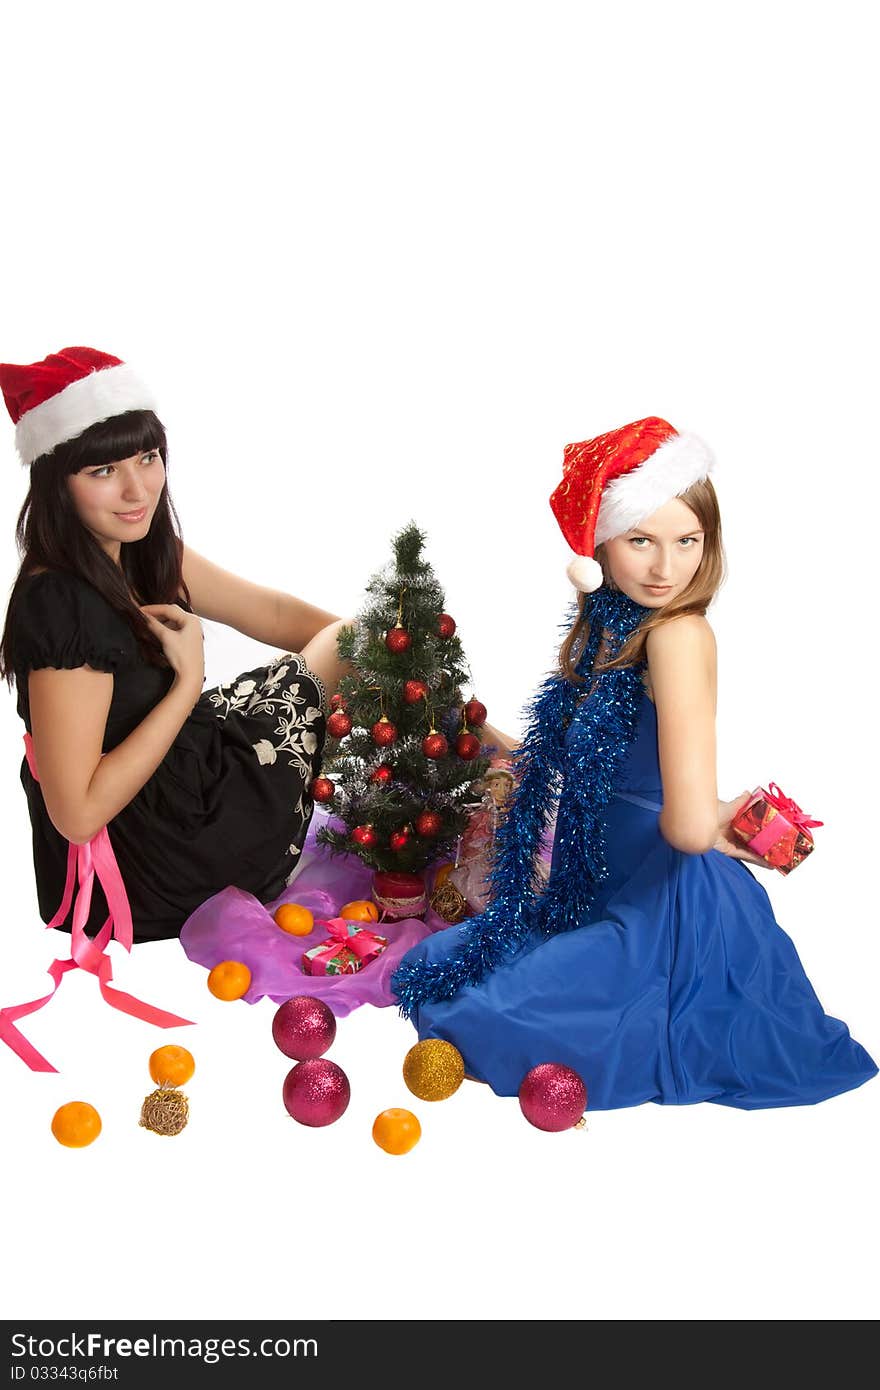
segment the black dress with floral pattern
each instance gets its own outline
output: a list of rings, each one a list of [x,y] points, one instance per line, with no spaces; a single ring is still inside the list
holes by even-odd
[[[205,899],[230,885],[267,901],[278,895],[296,868],[313,809],[309,785],[319,769],[325,733],[326,699],[323,684],[298,654],[287,654],[203,693],[159,767],[133,799],[107,826],[131,905],[136,942],[177,936],[190,913]],[[129,627],[93,587],[73,575],[49,571],[28,578],[18,593],[11,617],[19,713],[29,731],[28,673],[34,669],[90,667],[112,673],[114,685],[103,748],[105,754],[124,740],[168,691],[174,673],[146,661]],[[32,823],[34,859],[40,914],[47,923],[61,903],[69,846],[50,822],[40,788],[24,760],[21,771]],[[91,935],[101,927],[108,910],[97,883],[87,929]]]

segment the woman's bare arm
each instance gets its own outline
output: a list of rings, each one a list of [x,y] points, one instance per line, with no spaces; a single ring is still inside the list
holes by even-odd
[[[486,722],[481,728],[482,742],[486,747],[496,747],[501,754],[513,752],[519,746],[519,741],[499,731]]]
[[[183,576],[189,592],[193,609],[202,617],[225,624],[254,639],[279,650],[300,652],[320,630],[339,620],[337,616],[284,592],[255,584],[221,568],[185,546],[183,556]]]
[[[718,836],[719,820],[717,786],[715,718],[717,657],[714,636],[706,618],[687,614],[650,631],[647,643],[648,664],[657,712],[659,752],[664,804],[658,821],[662,835],[676,850],[699,855],[712,848]]]
[[[30,672],[28,688],[34,755],[47,812],[59,833],[74,843],[86,843],[129,803],[158,767],[201,694],[204,669],[201,628],[198,620],[175,605],[151,605],[143,612],[161,644],[175,676],[167,693],[123,742],[102,757],[102,747],[113,691],[113,675],[85,666],[69,670],[46,668]]]

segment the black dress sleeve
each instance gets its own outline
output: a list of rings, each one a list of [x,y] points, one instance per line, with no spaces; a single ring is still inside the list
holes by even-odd
[[[139,654],[137,642],[129,626],[91,585],[75,576],[55,571],[47,571],[26,580],[16,596],[12,612],[13,665],[17,676],[26,677],[28,672],[42,668],[73,669],[84,665],[111,673],[137,663]]]

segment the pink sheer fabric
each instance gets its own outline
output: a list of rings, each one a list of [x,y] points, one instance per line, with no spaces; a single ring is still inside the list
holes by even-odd
[[[186,920],[179,939],[188,958],[209,970],[225,959],[241,960],[251,970],[252,982],[243,1000],[252,1004],[265,997],[279,1003],[302,993],[326,1001],[340,1018],[366,1002],[381,1008],[396,1003],[390,991],[390,979],[404,954],[420,940],[449,925],[429,908],[424,919],[381,920],[374,929],[389,940],[387,949],[352,976],[309,976],[302,972],[302,954],[330,936],[320,922],[337,916],[341,907],[352,900],[371,899],[372,871],[355,856],[333,856],[316,843],[316,831],[327,819],[316,810],[304,846],[302,868],[280,896],[264,905],[251,895],[231,886],[208,899]],[[317,920],[309,936],[295,937],[277,927],[272,914],[285,902],[295,902],[309,909]]]

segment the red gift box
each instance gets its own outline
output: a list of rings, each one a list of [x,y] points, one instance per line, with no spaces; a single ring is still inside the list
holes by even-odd
[[[304,953],[301,964],[303,972],[311,976],[354,974],[384,951],[388,944],[387,939],[372,932],[351,920],[336,918],[319,923],[327,928],[330,934],[329,938]]]
[[[759,787],[731,821],[730,831],[755,854],[764,859],[767,864],[784,874],[788,874],[812,852],[814,846],[811,828],[821,826],[823,822],[810,818],[794,801],[784,795],[775,782],[770,782],[768,790]]]

